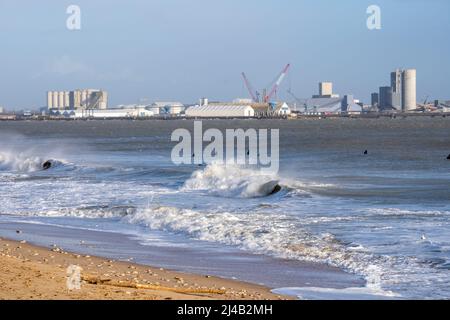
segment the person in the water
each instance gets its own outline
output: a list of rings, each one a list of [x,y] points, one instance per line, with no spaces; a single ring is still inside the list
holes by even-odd
[[[273,189],[271,193],[269,194],[271,195],[275,194],[281,191],[282,187],[278,184],[276,184]]]
[[[48,161],[45,161],[42,165],[43,170],[47,170],[51,168],[52,166],[52,162],[50,160],[46,160]]]

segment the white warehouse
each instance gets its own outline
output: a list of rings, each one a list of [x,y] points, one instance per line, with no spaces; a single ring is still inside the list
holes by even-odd
[[[254,109],[249,105],[217,104],[212,105],[192,106],[186,110],[186,117],[221,118],[246,117],[254,117],[255,113]]]

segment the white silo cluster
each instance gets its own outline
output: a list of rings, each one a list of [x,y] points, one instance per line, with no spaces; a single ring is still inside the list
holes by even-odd
[[[84,90],[62,91],[47,91],[47,105],[48,109],[107,109],[108,103],[108,95],[106,91],[94,89],[82,89]]]
[[[379,97],[378,106],[382,111],[387,110],[408,112],[417,110],[416,89],[416,69],[398,69],[391,73],[391,86],[386,86],[380,87],[378,97]]]
[[[62,109],[69,108],[70,104],[70,98],[69,91],[48,91],[47,94],[47,105],[50,110],[52,108],[57,109]]]

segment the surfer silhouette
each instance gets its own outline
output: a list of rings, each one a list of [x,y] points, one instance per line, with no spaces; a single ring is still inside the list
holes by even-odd
[[[52,164],[50,160],[46,160],[48,161],[45,161],[42,165],[43,170],[47,170],[51,168]]]

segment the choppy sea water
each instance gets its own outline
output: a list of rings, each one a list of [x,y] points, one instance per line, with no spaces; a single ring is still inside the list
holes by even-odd
[[[291,288],[283,290],[306,298],[368,296],[410,298],[450,298],[450,161],[445,159],[450,152],[450,118],[411,118],[407,119],[338,119],[291,121],[265,120],[203,121],[204,128],[280,128],[280,172],[276,175],[267,175],[253,168],[212,165],[204,167],[193,165],[175,166],[169,157],[174,143],[170,142],[170,133],[177,128],[193,128],[193,121],[0,122],[0,221],[15,218],[38,222],[72,226],[75,217],[77,226],[125,232],[132,226],[139,226],[139,235],[145,244],[146,232],[157,230],[181,238],[198,240],[192,244],[213,243],[280,258],[325,263],[362,276],[367,280],[367,287],[342,290],[310,288]],[[259,187],[276,179],[283,188],[278,194],[267,194]],[[50,170],[41,170],[42,163],[50,159],[55,163]],[[92,219],[99,219],[105,223],[92,225]]]

